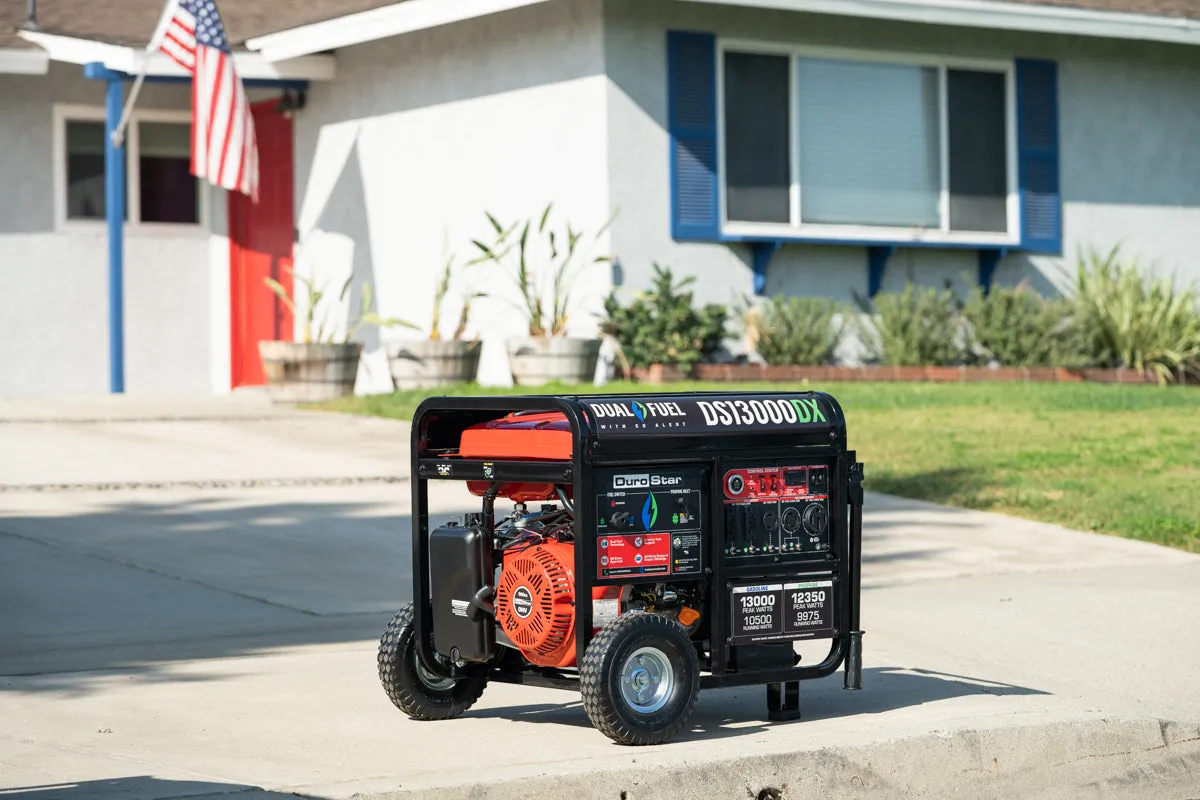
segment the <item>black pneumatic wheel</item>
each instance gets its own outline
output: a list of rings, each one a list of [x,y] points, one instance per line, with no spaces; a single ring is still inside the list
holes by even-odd
[[[600,630],[587,648],[579,671],[583,706],[593,725],[617,743],[627,745],[652,745],[667,741],[684,727],[694,707],[699,689],[699,659],[686,631],[676,622],[659,614],[635,612],[623,614]]]
[[[431,673],[420,665],[416,653],[412,603],[403,607],[392,619],[381,638],[378,651],[378,671],[383,688],[393,703],[411,718],[419,720],[434,720],[449,719],[466,711],[479,699],[487,683],[487,667],[471,665],[465,676],[453,679]]]

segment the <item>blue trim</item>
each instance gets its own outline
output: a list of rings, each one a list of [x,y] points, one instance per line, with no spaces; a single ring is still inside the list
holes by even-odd
[[[784,243],[780,240],[750,242],[750,246],[752,257],[752,266],[754,277],[754,291],[755,295],[761,295],[765,292],[769,268],[771,259],[779,250]]]
[[[716,76],[716,38],[713,34],[681,31],[667,31],[667,44],[668,136],[670,175],[671,230],[674,239],[710,241],[720,237],[717,161]]]
[[[121,80],[109,79],[106,86],[105,191],[106,216],[109,245],[109,349],[110,391],[115,394],[124,393],[123,247],[123,231],[126,213],[125,208],[125,147],[115,148],[110,137],[120,119],[124,103],[124,86]]]
[[[271,88],[307,91],[310,86],[310,81],[301,79],[243,79],[241,83],[248,88]],[[94,62],[84,65],[84,76],[89,79],[109,81],[113,80],[128,81],[134,80],[135,76],[122,71],[110,70],[101,63]],[[191,78],[187,76],[148,76],[144,79],[146,83],[179,84],[191,84]]]
[[[983,288],[985,293],[989,292],[993,281],[995,271],[999,263],[1008,253],[1007,248],[997,250],[980,250],[978,254],[978,285]]]
[[[1057,62],[1031,59],[1015,59],[1015,70],[1017,122],[1017,149],[1021,245],[1024,250],[1054,254],[1062,254],[1062,201],[1060,185]]]
[[[707,241],[735,244],[748,244],[777,241],[783,244],[801,244],[870,247],[880,247],[928,249],[991,250],[1007,250],[1017,247],[1014,243],[992,243],[903,240],[875,240],[831,237],[797,236],[726,235],[710,237]]]
[[[873,297],[880,291],[884,274],[888,260],[896,251],[897,247],[893,245],[882,246],[876,245],[868,248],[868,296]]]

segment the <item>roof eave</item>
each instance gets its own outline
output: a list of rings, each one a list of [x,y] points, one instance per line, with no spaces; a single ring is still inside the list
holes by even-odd
[[[545,0],[434,0],[406,0],[386,6],[248,39],[246,45],[248,49],[260,52],[266,61],[274,62],[327,51],[480,17],[550,1]]]
[[[1200,45],[1200,20],[994,0],[683,0],[691,2],[932,24],[1196,45]],[[277,62],[484,16],[549,0],[422,0],[407,1],[248,39],[246,48],[260,52],[267,62]]]
[[[0,48],[0,74],[44,75],[48,73],[50,59],[45,51],[37,48]]]
[[[99,62],[112,71],[136,74],[141,70],[147,53],[144,49],[55,34],[24,30],[17,33],[21,38],[40,47],[38,51],[46,62],[53,61],[84,65]],[[332,80],[336,74],[336,57],[329,54],[311,55],[271,62],[258,53],[245,51],[235,51],[233,55],[238,75],[245,80],[301,80],[324,81]],[[183,77],[188,73],[160,52],[149,57],[145,73],[151,77]]]
[[[1200,45],[1200,20],[1178,17],[1095,10],[1065,6],[994,0],[683,0],[688,2],[782,10],[975,28],[990,28],[1042,33]]]

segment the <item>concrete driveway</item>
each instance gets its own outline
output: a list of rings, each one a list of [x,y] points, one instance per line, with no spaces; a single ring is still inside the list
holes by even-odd
[[[446,723],[412,723],[388,703],[375,677],[375,643],[391,613],[409,598],[408,431],[404,423],[276,410],[255,399],[146,401],[103,398],[65,403],[9,403],[0,410],[0,798],[170,798],[258,791],[325,797],[443,796],[450,786],[472,796],[633,798],[783,796],[1200,797],[1200,558],[1140,543],[869,494],[864,549],[864,690],[845,693],[839,675],[803,686],[803,721],[767,724],[762,687],[702,693],[690,734],[658,748],[621,749],[590,727],[575,694],[493,685],[466,716]],[[472,510],[470,498],[442,486],[430,498],[438,514]]]

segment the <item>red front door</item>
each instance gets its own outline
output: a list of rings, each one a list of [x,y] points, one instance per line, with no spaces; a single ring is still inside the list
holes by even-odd
[[[256,206],[249,197],[238,192],[228,192],[228,220],[230,244],[231,336],[231,387],[261,385],[265,382],[258,350],[258,341],[277,339],[291,340],[293,336],[292,314],[264,282],[265,277],[275,278],[286,289],[289,296],[293,296],[293,282],[289,271],[293,262],[294,220],[293,191],[293,136],[291,119],[276,111],[277,99],[252,105],[258,147],[259,169],[259,201]]]

